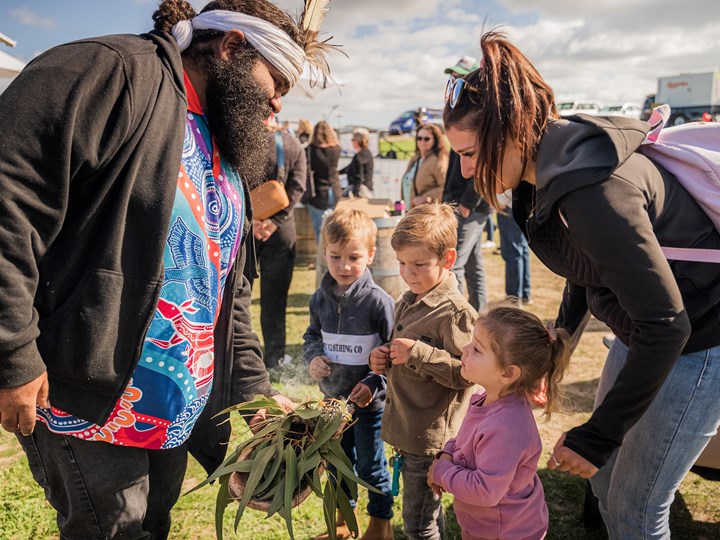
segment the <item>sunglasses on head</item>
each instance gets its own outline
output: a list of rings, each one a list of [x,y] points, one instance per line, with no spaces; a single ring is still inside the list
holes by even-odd
[[[416,140],[421,141],[425,141],[425,142],[434,140],[432,139],[434,138],[427,136],[420,136],[416,137]]]
[[[459,77],[458,78],[450,77],[447,83],[445,91],[445,102],[449,103],[450,107],[454,108],[458,102],[464,89],[467,89],[479,95],[480,91],[478,88],[471,85],[464,79]]]

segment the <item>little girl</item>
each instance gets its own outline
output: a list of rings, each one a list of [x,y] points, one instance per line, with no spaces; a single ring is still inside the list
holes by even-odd
[[[454,494],[454,509],[464,540],[491,539],[543,539],[548,529],[548,512],[537,468],[542,446],[529,398],[544,387],[546,395],[545,414],[548,418],[559,405],[559,384],[568,365],[570,352],[569,335],[563,330],[545,326],[535,315],[514,307],[495,307],[481,314],[474,327],[473,340],[463,348],[461,375],[466,379],[482,386],[485,391],[475,394],[456,438],[450,439],[434,460],[428,472],[428,483],[439,495],[444,491]]]

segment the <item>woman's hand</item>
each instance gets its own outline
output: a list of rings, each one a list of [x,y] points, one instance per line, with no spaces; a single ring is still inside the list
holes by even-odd
[[[547,462],[547,466],[549,470],[558,470],[579,476],[582,478],[589,478],[595,475],[599,469],[587,460],[572,450],[564,446],[564,442],[566,435],[565,432],[555,445],[553,452]]]
[[[382,345],[372,350],[370,354],[369,361],[370,368],[374,373],[383,374],[386,372],[388,359],[389,359],[390,349],[387,345]]]
[[[415,340],[404,338],[396,338],[391,343],[389,355],[393,365],[401,365],[406,364],[409,359],[410,351],[415,344]]]
[[[318,381],[330,375],[331,371],[332,361],[326,355],[319,355],[312,359],[309,366],[309,372],[314,381]]]
[[[428,202],[427,197],[418,195],[419,196],[412,197],[411,202],[413,206],[417,206]]]

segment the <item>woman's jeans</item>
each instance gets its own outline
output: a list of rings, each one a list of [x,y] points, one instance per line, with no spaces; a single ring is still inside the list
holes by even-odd
[[[680,483],[717,430],[720,420],[720,346],[680,357],[651,405],[638,422],[626,433],[622,446],[590,481],[611,539],[621,540],[670,538],[669,521],[670,506]],[[625,363],[628,349],[620,340],[616,339],[609,352],[598,387],[595,406],[602,402]]]
[[[468,299],[472,307],[478,310],[484,306],[486,302],[485,277],[482,250],[482,233],[489,216],[489,212],[479,212],[474,209],[466,219],[459,216],[457,250],[457,258],[452,270],[458,281],[459,291],[464,294],[466,281],[468,288]]]
[[[383,409],[375,410],[365,410],[358,407],[354,415],[355,424],[344,432],[341,442],[341,446],[353,464],[358,477],[381,491],[381,494],[368,490],[368,514],[373,517],[388,520],[393,517],[393,498],[391,494],[391,480],[384,451],[384,444],[380,436],[380,431]],[[355,501],[351,499],[351,506],[356,507]]]
[[[506,268],[505,284],[506,296],[521,299],[530,299],[530,257],[528,244],[521,230],[514,220],[511,215],[504,215],[498,212],[497,217],[501,243],[500,248],[502,257],[505,262]]]
[[[331,188],[328,193],[328,197],[329,207],[326,209],[321,209],[316,207],[309,203],[306,206],[310,216],[317,244],[319,245],[320,241],[320,235],[322,223],[325,216],[330,213],[335,206],[335,197]]]

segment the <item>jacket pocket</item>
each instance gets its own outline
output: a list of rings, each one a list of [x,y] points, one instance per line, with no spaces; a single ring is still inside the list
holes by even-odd
[[[78,283],[75,289],[58,309],[38,323],[40,333],[37,342],[40,353],[47,366],[49,377],[93,389],[100,392],[114,395],[120,390],[134,365],[156,304],[161,283],[124,275],[118,272],[94,268],[90,268]],[[58,405],[56,396],[50,396],[53,403]]]

